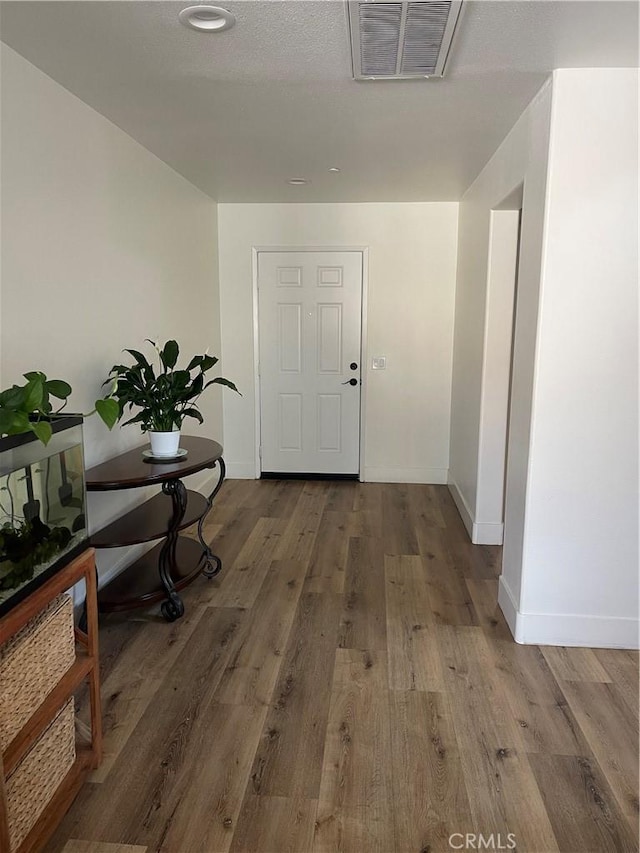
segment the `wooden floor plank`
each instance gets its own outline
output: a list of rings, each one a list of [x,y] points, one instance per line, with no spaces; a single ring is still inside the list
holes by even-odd
[[[251,786],[254,794],[288,797],[300,796],[306,799],[317,799],[320,785],[320,776],[337,638],[337,631],[341,600],[339,596],[303,593],[300,599],[262,735],[255,757],[251,775]]]
[[[260,510],[261,516],[288,519],[294,511],[305,484],[303,480],[279,480],[265,479],[253,484],[252,497],[248,502],[248,506]]]
[[[248,793],[244,801],[230,850],[233,853],[309,853],[312,847],[317,808],[317,800],[264,796],[258,796]]]
[[[348,545],[348,553],[346,561],[344,600],[338,643],[341,648],[366,649],[387,649],[384,559],[381,542],[375,539],[350,538]]]
[[[599,660],[594,650],[587,648],[570,648],[551,646],[544,646],[541,651],[555,675],[560,681],[612,682],[611,678]]]
[[[200,725],[195,728],[166,804],[165,819],[150,825],[146,836],[151,849],[171,853],[178,851],[208,851],[223,853],[229,850],[240,811],[254,755],[266,713],[266,707],[226,706],[213,702],[206,710]]]
[[[254,602],[280,543],[285,527],[285,522],[276,518],[261,517],[256,522],[234,561],[227,569],[216,586],[210,585],[207,601],[211,606],[222,607],[251,607]]]
[[[619,693],[637,718],[640,716],[640,654],[636,651],[631,651],[612,649],[600,649],[595,651],[596,656],[611,679],[616,684]]]
[[[415,530],[436,528],[442,530],[447,527],[442,513],[441,505],[436,488],[432,485],[412,484],[407,487],[408,502]]]
[[[326,511],[340,513],[343,515],[350,513],[354,510],[356,499],[360,484],[355,481],[340,480],[329,483],[326,506]]]
[[[349,543],[349,515],[340,512],[325,510],[319,525],[312,554],[309,560],[305,591],[310,592],[342,593],[344,591],[345,573]]]
[[[286,528],[275,555],[275,559],[292,560],[303,562],[308,562],[312,554],[317,534],[325,507],[327,496],[326,483],[313,481],[305,483],[295,508],[288,520]]]
[[[461,762],[469,798],[475,832],[494,833],[504,839],[512,832],[518,849],[552,853],[559,848],[547,811],[527,756],[511,750],[488,752],[485,745],[478,744],[473,750],[461,750]]]
[[[243,622],[231,656],[216,692],[216,700],[222,704],[267,705],[271,699],[301,592],[306,568],[304,564],[287,561],[273,561],[259,592],[257,600],[251,612],[251,618]]]
[[[615,685],[607,683],[587,682],[563,682],[561,686],[569,704],[617,800],[621,810],[633,827],[637,830],[640,811],[638,796],[639,781],[638,764],[638,721],[621,698]]]
[[[503,689],[515,718],[520,728],[519,732],[524,749],[528,752],[564,755],[585,755],[588,751],[586,740],[544,656],[538,647],[517,645],[512,642],[502,641],[487,644],[494,661],[494,676],[499,689]]]
[[[414,691],[390,691],[390,713],[394,796],[393,813],[397,851],[451,851],[450,836],[454,831],[464,834],[474,831],[459,752],[447,699],[443,694]],[[403,796],[402,791],[413,791],[411,799]]]
[[[391,556],[410,555],[416,555],[420,553],[408,498],[408,487],[403,484],[388,484],[382,493],[382,537],[384,544],[384,553]]]
[[[387,668],[385,653],[375,650],[337,649],[333,682],[313,849],[314,853],[355,853],[360,850],[369,853],[387,853],[395,848],[392,802],[391,752],[388,697],[386,692]]]
[[[498,579],[485,579],[465,578],[465,582],[474,605],[477,616],[478,624],[482,627],[485,634],[489,639],[512,641],[512,637],[504,616],[497,602],[498,586]]]
[[[216,587],[220,585],[253,530],[261,515],[260,510],[243,507],[240,511],[237,507],[217,504],[215,515],[213,513],[210,521],[205,523],[203,532],[205,540],[210,543],[215,554],[223,561],[223,571],[221,575],[213,580],[210,586]],[[221,529],[216,525],[222,525]]]
[[[560,756],[537,754],[529,758],[561,851],[585,851],[596,851],[600,853],[637,853],[639,842],[620,814],[619,807],[595,760],[576,756]]]
[[[438,634],[446,692],[449,696],[454,717],[456,734],[460,748],[472,751],[479,747],[493,755],[501,755],[504,750],[525,752],[525,741],[521,724],[510,704],[503,684],[497,671],[491,649],[482,629],[478,627],[466,627],[438,626]]]
[[[399,557],[385,557],[387,625],[389,672],[389,688],[396,690],[412,690],[439,691],[443,689],[443,681],[438,636],[429,598],[422,559],[418,556],[403,556]]]
[[[425,574],[429,595],[431,609],[436,621],[440,624],[451,625],[479,625],[479,620],[470,591],[464,579],[446,563],[440,564],[436,561],[428,560],[425,567]]]

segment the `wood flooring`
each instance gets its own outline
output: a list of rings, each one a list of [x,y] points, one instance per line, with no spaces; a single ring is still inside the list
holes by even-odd
[[[154,610],[101,619],[102,690],[106,759],[80,793],[47,849],[52,853],[398,853],[432,853],[462,849],[631,853],[638,850],[638,654],[627,651],[518,646],[513,641],[496,602],[500,548],[471,546],[446,487],[264,480],[225,482],[205,530],[225,568],[216,580],[199,579],[184,592],[186,617],[169,625]]]

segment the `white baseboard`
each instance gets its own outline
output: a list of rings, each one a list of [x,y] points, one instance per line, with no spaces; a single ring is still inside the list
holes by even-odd
[[[448,482],[448,487],[458,510],[465,527],[471,539],[473,535],[473,516],[462,493],[456,483],[450,478]]]
[[[503,535],[504,525],[501,523],[473,522],[472,543],[480,545],[503,545]]]
[[[511,632],[515,639],[517,631],[517,622],[518,610],[517,603],[511,590],[505,580],[502,574],[499,579],[498,594],[498,603],[502,611]]]
[[[460,489],[453,479],[449,479],[447,484],[454,501],[473,544],[484,545],[503,545],[503,534],[504,526],[502,522],[476,522],[470,509]]]
[[[543,645],[577,647],[635,649],[640,648],[640,623],[638,619],[627,617],[598,616],[586,614],[544,614],[519,612],[510,590],[501,576],[499,583],[498,602],[516,642],[527,645]]]
[[[256,479],[256,471],[254,463],[240,463],[226,462],[226,475],[228,479]]]
[[[397,468],[375,467],[365,467],[362,482],[432,484],[445,485],[447,481],[448,469],[442,468]]]

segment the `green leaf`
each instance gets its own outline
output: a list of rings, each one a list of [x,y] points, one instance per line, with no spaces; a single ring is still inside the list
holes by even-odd
[[[49,380],[45,382],[44,387],[47,392],[56,398],[66,400],[72,392],[72,388],[67,382],[60,380]]]
[[[0,406],[15,410],[23,409],[25,400],[27,395],[27,390],[28,386],[22,386],[13,385],[11,388],[7,389],[0,394]]]
[[[121,413],[119,404],[116,400],[109,398],[96,400],[95,407],[97,412],[109,429],[112,429],[119,419]]]
[[[142,353],[136,350],[130,349],[125,349],[124,351],[129,353],[136,360],[137,364],[144,368],[151,369],[151,365],[146,358]]]
[[[173,380],[173,386],[176,388],[181,390],[186,388],[189,383],[191,379],[190,373],[186,370],[179,370],[173,372],[172,376]]]
[[[214,357],[215,356],[204,355],[202,361],[201,368],[202,372],[206,372],[218,363],[218,358]]]
[[[202,392],[204,385],[204,381],[202,372],[195,377],[192,383],[192,396],[198,396]]]
[[[10,430],[12,426],[15,413],[8,409],[0,408],[0,435],[5,435],[10,434]]]
[[[7,430],[7,434],[14,435],[29,431],[31,426],[28,416],[26,412],[11,412],[11,423],[9,429]]]
[[[31,380],[27,383],[24,401],[22,408],[27,412],[40,411],[44,398],[44,386],[41,376]]]
[[[52,434],[52,428],[50,423],[46,421],[41,421],[37,422],[30,422],[29,427],[43,444],[47,445],[51,438]]]
[[[161,353],[161,359],[166,368],[173,369],[177,362],[179,354],[179,346],[175,340],[170,340],[166,342]]]
[[[187,367],[187,371],[190,371],[196,367],[200,365],[204,358],[204,355],[197,355],[192,358]]]
[[[187,417],[191,417],[197,420],[201,424],[205,421],[201,413],[196,407],[190,407],[183,410],[181,414],[183,418]]]
[[[46,375],[40,371],[30,371],[30,372],[23,374],[24,378],[28,380],[40,379],[46,384],[47,379]]]
[[[204,388],[214,384],[219,384],[227,387],[233,390],[241,396],[241,392],[239,392],[235,384],[229,380],[222,377],[218,377],[208,381]]]

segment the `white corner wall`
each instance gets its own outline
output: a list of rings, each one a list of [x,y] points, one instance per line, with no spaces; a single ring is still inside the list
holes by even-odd
[[[518,641],[570,645],[638,647],[639,550],[638,399],[638,70],[627,69],[562,70],[554,73],[547,211],[536,364],[521,591],[514,633]]]
[[[51,377],[66,378],[74,388],[69,410],[90,412],[109,368],[121,358],[122,347],[143,348],[144,338],[176,338],[188,356],[207,348],[220,355],[220,339],[216,249],[217,231],[215,203],[108,121],[6,46],[1,47],[1,151],[2,183],[0,385],[5,388],[30,369],[41,369]],[[88,467],[143,441],[137,427],[115,428],[111,434],[95,416],[84,424],[86,460]],[[113,496],[90,495],[89,514],[91,529],[97,529],[141,496],[132,491]],[[222,408],[219,388],[201,401],[206,420],[202,429],[194,421],[184,430],[222,438]],[[100,555],[100,568],[110,574],[115,565],[109,555]]]
[[[550,83],[546,83],[460,201],[452,402],[451,446],[449,486],[474,544],[500,544],[503,533],[503,482],[512,306],[504,274],[497,276],[496,257],[491,258],[491,242],[506,239],[514,246],[513,215],[496,209],[523,184],[521,239],[511,413],[511,451],[507,484],[508,528],[505,534],[505,570],[514,586],[513,595],[518,600],[525,497],[526,491],[533,368],[542,248],[551,97]],[[502,256],[502,262],[508,264],[510,258]]]
[[[244,396],[225,399],[225,451],[231,477],[255,477],[254,321],[252,253],[253,247],[369,247],[369,264],[367,304],[368,363],[373,355],[387,355],[387,370],[362,372],[366,384],[364,480],[445,483],[448,470],[452,347],[458,203],[399,204],[219,204],[219,240],[222,340],[225,365],[233,365],[233,376]]]

